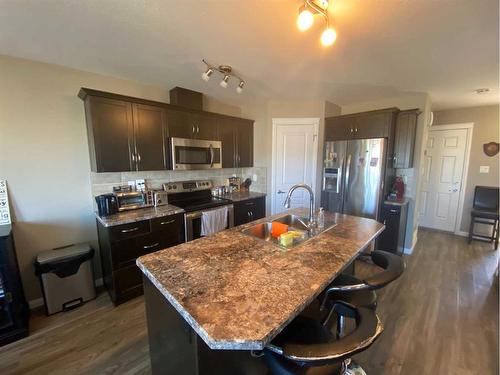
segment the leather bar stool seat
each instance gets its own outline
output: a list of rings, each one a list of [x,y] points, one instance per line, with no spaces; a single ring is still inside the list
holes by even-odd
[[[398,255],[384,251],[377,250],[372,252],[370,256],[371,261],[377,266],[383,270],[364,279],[360,279],[350,275],[342,274],[331,283],[320,297],[322,301],[321,309],[327,308],[336,301],[340,300],[348,302],[357,307],[363,307],[376,308],[376,295],[375,290],[381,289],[401,276],[405,268],[405,264],[403,258]]]
[[[374,310],[365,308],[357,308],[344,302],[339,302],[333,305],[326,319],[322,321],[320,320],[298,318],[288,325],[264,350],[265,357],[269,368],[274,375],[336,375],[343,374],[352,355],[365,350],[371,346],[383,331],[382,325]],[[356,328],[349,334],[339,339],[331,332],[331,326],[330,322],[333,315],[340,315],[351,318],[355,321]]]

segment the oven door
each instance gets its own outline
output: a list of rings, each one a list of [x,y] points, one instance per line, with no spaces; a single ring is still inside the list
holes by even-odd
[[[222,163],[221,159],[222,151],[222,141],[214,141],[193,139],[177,138],[171,138],[170,145],[173,170],[187,170],[210,169],[222,168]]]
[[[195,211],[196,212],[185,213],[185,234],[186,242],[199,238],[201,238],[201,221],[202,211]],[[228,229],[234,226],[234,205],[227,205],[228,211]],[[213,208],[218,210],[221,206]],[[203,211],[210,211],[208,209]]]

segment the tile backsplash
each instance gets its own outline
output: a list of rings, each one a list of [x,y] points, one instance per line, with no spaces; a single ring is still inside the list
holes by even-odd
[[[125,184],[129,181],[140,179],[145,179],[148,188],[161,189],[163,183],[167,182],[202,179],[207,179],[212,181],[215,186],[225,184],[227,178],[234,175],[243,179],[257,177],[257,181],[253,181],[249,190],[259,192],[266,193],[266,167],[253,167],[251,168],[231,168],[211,170],[187,171],[151,171],[129,172],[97,173],[91,172],[91,179],[92,195],[95,196],[106,193],[112,192],[113,186]]]

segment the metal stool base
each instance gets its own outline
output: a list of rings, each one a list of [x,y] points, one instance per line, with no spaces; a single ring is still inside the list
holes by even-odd
[[[341,375],[367,375],[366,373],[360,365],[353,361],[349,359],[344,362],[344,366],[342,367],[345,367],[344,371]]]

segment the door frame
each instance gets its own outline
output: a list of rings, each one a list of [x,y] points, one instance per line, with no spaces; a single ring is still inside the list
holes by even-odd
[[[467,186],[467,179],[469,164],[471,150],[472,138],[474,126],[474,122],[469,122],[467,123],[460,123],[440,125],[436,124],[430,127],[425,140],[425,144],[426,146],[429,137],[429,133],[433,131],[458,130],[463,129],[467,129],[466,139],[464,167],[463,168],[461,180],[461,187],[458,204],[457,213],[455,220],[454,231],[453,233],[457,235],[463,235],[463,233],[460,229],[464,208],[465,193]],[[422,194],[420,190],[419,195]],[[423,203],[419,198],[421,204]]]
[[[283,125],[304,125],[304,123],[309,123],[314,126],[313,145],[313,165],[312,176],[313,186],[311,186],[312,190],[317,194],[316,185],[316,176],[318,151],[320,118],[307,118],[296,117],[292,118],[272,118],[272,165],[271,172],[272,170],[271,179],[271,213],[275,215],[275,192],[276,182],[275,180],[277,164],[277,127]]]

